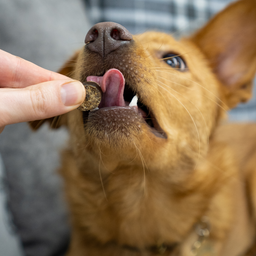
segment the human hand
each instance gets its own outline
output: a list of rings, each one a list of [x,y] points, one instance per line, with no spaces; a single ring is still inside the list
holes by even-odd
[[[85,87],[79,82],[62,75],[42,68],[30,62],[10,54],[4,51],[0,50],[0,134],[6,125],[20,122],[44,119],[63,114],[76,108],[85,100]]]

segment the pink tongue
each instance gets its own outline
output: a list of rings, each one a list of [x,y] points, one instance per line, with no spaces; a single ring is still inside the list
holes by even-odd
[[[95,82],[99,84],[103,92],[103,96],[101,102],[99,106],[101,108],[105,107],[118,106],[125,106],[125,102],[123,96],[124,88],[125,84],[125,80],[123,75],[119,70],[115,69],[110,69],[103,75],[105,76],[89,76],[87,77],[87,81],[91,81]]]

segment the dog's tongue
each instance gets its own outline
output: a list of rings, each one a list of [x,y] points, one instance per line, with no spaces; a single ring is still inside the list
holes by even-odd
[[[105,76],[89,76],[87,77],[87,81],[91,81],[95,82],[99,84],[102,90],[103,94],[101,102],[99,106],[101,108],[105,107],[118,106],[125,106],[125,103],[123,95],[125,83],[125,80],[123,75],[119,70],[115,69],[110,69],[103,75]]]

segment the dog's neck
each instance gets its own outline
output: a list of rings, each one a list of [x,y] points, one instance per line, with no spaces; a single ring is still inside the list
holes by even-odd
[[[215,163],[227,164],[222,150],[222,154],[208,154],[217,156],[218,159],[206,159],[196,166],[197,171],[187,170],[190,173],[182,185],[179,181],[179,186],[169,181],[166,176],[159,173],[146,171],[142,166],[134,169],[129,168],[129,166],[122,166],[118,165],[118,172],[113,172],[109,175],[99,174],[99,169],[95,170],[88,167],[75,168],[80,161],[75,160],[74,153],[70,152],[64,157],[64,161],[62,173],[69,181],[67,185],[68,195],[72,197],[71,204],[75,233],[79,231],[80,237],[97,237],[97,241],[102,244],[114,241],[121,246],[126,245],[138,248],[143,248],[160,244],[172,245],[184,240],[191,232],[195,234],[194,225],[200,221],[201,217],[207,213],[210,198],[215,196],[216,188],[213,184],[209,184],[209,182],[219,184],[226,181],[230,174],[228,170],[225,179],[219,173],[223,168]],[[216,177],[210,181],[206,177],[211,168],[216,173]],[[218,145],[213,145],[210,151],[214,150],[218,152]],[[186,209],[182,208],[187,200]],[[185,228],[179,229],[180,225],[184,225]],[[216,234],[222,238],[223,234]],[[79,208],[79,214],[75,211]],[[199,171],[202,175],[197,175]],[[222,181],[218,180],[220,176]],[[189,219],[186,214],[189,213]],[[217,226],[213,229],[217,230]]]

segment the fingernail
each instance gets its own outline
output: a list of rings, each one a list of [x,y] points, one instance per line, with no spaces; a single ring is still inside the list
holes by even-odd
[[[80,82],[76,81],[72,81],[68,83],[63,84],[61,88],[61,94],[62,102],[63,102],[65,106],[69,106],[76,105],[80,104],[83,100],[82,98],[84,94],[83,92],[84,88],[82,84]]]

